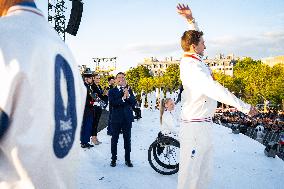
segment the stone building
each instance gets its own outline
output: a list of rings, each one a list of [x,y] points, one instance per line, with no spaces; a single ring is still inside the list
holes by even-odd
[[[219,54],[214,57],[216,58],[208,59],[209,58],[204,59],[204,62],[208,64],[212,70],[212,71],[221,72],[227,75],[232,76],[233,76],[233,67],[234,67],[236,63],[240,58],[236,57],[232,54],[226,56],[223,54]],[[174,60],[173,57],[168,57],[164,59],[166,60],[160,61],[154,57],[150,57],[152,58],[146,58],[145,57],[144,62],[137,64],[139,65],[137,66],[142,65],[148,68],[153,76],[162,76],[165,72],[169,65],[174,64],[178,64],[180,63],[180,59],[178,60]]]
[[[168,67],[173,64],[179,64],[180,62],[180,60],[174,60],[173,57],[166,57],[165,60],[161,61],[154,57],[150,57],[152,58],[146,58],[145,57],[144,62],[138,64],[138,66],[142,66],[140,65],[147,67],[150,71],[150,73],[154,76],[162,76],[165,72]]]
[[[230,54],[226,56],[223,54],[219,54],[214,57],[216,58],[208,59],[209,58],[204,59],[204,62],[208,64],[212,70],[213,71],[217,72],[221,72],[226,75],[233,76],[233,69],[236,63],[239,58],[237,58],[233,55],[235,54]]]
[[[277,57],[272,57],[262,58],[261,61],[265,64],[271,67],[275,66],[274,65],[279,63],[284,64],[284,56],[275,56]]]

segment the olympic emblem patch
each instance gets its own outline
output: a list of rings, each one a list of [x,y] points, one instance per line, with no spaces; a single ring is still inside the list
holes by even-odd
[[[57,55],[55,61],[55,102],[54,106],[55,130],[53,142],[53,147],[56,157],[60,158],[64,158],[69,152],[72,147],[74,141],[76,128],[77,128],[76,100],[75,91],[74,78],[72,70],[68,63],[61,55]]]
[[[192,150],[191,158],[195,158],[194,157],[196,153],[196,150]]]

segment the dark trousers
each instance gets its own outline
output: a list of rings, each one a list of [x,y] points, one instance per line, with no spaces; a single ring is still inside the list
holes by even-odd
[[[81,132],[80,139],[82,144],[85,144],[89,142],[90,141],[90,137],[92,132],[92,130],[94,119],[94,112],[92,108],[88,108],[87,106],[84,111],[83,120],[81,128]]]
[[[111,123],[112,132],[111,145],[112,160],[116,160],[117,158],[117,145],[119,137],[120,131],[121,129],[123,133],[124,144],[125,154],[125,161],[130,161],[131,143],[131,132],[132,122],[124,122],[122,123]]]
[[[111,121],[111,118],[112,110],[110,106],[109,111],[109,116],[107,129],[107,133],[108,135],[112,135]]]
[[[133,108],[133,110],[135,114],[134,119],[138,119],[142,118],[141,115],[141,109],[139,108]]]
[[[102,112],[102,108],[98,106],[94,106],[94,118],[92,130],[92,136],[97,136],[98,126],[99,122]]]

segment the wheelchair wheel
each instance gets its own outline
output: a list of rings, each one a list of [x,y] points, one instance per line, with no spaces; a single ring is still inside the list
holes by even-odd
[[[148,160],[151,167],[157,172],[164,175],[169,175],[177,173],[179,169],[179,149],[180,145],[178,141],[176,139],[169,137],[158,137],[157,140],[152,143],[149,148],[148,153]]]

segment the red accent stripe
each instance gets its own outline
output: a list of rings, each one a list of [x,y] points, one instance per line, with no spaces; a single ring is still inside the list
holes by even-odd
[[[199,61],[203,61],[202,60],[194,56],[195,55],[184,54],[184,57],[189,57],[195,59]]]
[[[193,120],[203,120],[212,119],[210,118],[202,118],[198,119],[190,119]]]
[[[197,60],[201,62],[202,62],[202,60],[194,56],[195,55],[184,54],[184,57],[189,57]],[[209,71],[210,70],[212,78],[214,79],[212,80],[216,80],[216,78],[214,76],[212,71],[210,67],[208,66]]]
[[[192,122],[212,122],[208,120],[209,121],[203,120],[205,121],[189,121]]]
[[[8,14],[16,11],[21,10],[31,12],[43,17],[45,17],[40,13],[29,9],[21,8],[16,8],[18,9],[14,9],[8,12]]]
[[[195,118],[190,120],[203,120],[210,119],[211,121],[211,117],[208,117],[204,118]]]
[[[212,122],[212,118],[210,117],[206,117],[208,118],[201,118],[197,119],[199,118],[188,120],[181,120],[186,123],[195,122]]]

